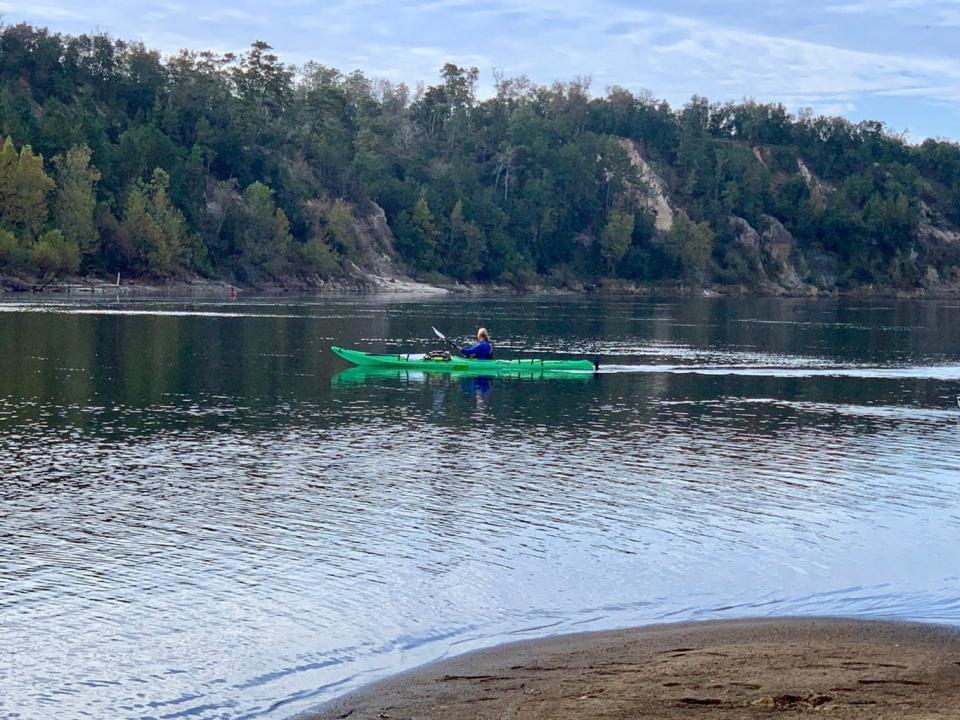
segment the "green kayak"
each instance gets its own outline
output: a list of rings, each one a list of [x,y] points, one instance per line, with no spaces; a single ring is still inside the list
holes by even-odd
[[[594,380],[594,373],[583,371],[555,371],[532,372],[520,370],[499,370],[494,372],[479,370],[412,369],[393,366],[352,366],[335,373],[331,379],[332,385],[343,388],[361,385],[372,381],[391,380],[414,384],[426,384],[443,381],[455,382],[464,379],[489,378],[494,376],[497,380],[526,381],[555,380],[559,382],[578,383],[590,382]]]
[[[457,372],[492,373],[496,374],[509,373],[580,372],[596,370],[594,363],[589,360],[502,359],[486,360],[478,360],[455,356],[442,357],[429,357],[423,354],[372,354],[340,347],[332,346],[331,350],[340,357],[359,366],[389,367],[441,372]]]

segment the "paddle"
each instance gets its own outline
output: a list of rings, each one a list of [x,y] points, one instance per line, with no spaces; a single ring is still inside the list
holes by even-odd
[[[462,354],[461,348],[455,343],[448,338],[435,327],[431,327],[436,336],[445,342],[449,345],[458,353]]]

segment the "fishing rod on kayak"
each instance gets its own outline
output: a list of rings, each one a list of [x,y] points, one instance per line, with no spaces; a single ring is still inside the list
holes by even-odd
[[[431,327],[436,336],[442,340],[455,350],[458,353],[463,354],[461,348],[447,337],[435,327]]]

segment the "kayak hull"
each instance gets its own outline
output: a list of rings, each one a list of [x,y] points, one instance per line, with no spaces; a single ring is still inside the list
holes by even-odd
[[[570,383],[584,383],[593,381],[594,373],[584,371],[561,371],[551,370],[533,373],[517,370],[501,370],[494,372],[479,370],[441,370],[431,369],[425,370],[391,366],[369,366],[352,366],[339,371],[332,376],[331,381],[335,387],[352,387],[373,381],[392,380],[415,384],[432,382],[431,378],[435,380],[446,379],[453,382],[462,380],[491,379],[517,381],[537,381],[547,379]]]
[[[474,372],[480,374],[564,372],[592,372],[596,368],[590,360],[546,360],[537,358],[527,359],[509,359],[479,360],[453,356],[449,360],[429,359],[419,354],[372,354],[340,347],[332,346],[331,351],[345,360],[361,367],[383,367],[404,368],[412,370],[442,372]]]

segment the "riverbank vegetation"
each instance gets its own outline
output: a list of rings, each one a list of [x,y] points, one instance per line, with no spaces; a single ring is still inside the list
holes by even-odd
[[[261,41],[239,56],[192,50],[167,58],[142,45],[99,35],[68,36],[26,25],[0,27],[0,273],[40,276],[117,273],[153,278],[199,275],[255,284],[343,277],[389,261],[390,267],[429,280],[573,287],[605,281],[741,286],[749,289],[829,290],[871,285],[909,289],[960,278],[960,145],[935,139],[912,145],[880,123],[789,113],[779,104],[713,103],[697,96],[681,108],[616,87],[594,97],[585,80],[539,87],[524,78],[497,77],[493,95],[477,98],[478,70],[446,64],[437,84],[415,89],[315,64],[295,68],[284,63]]]

